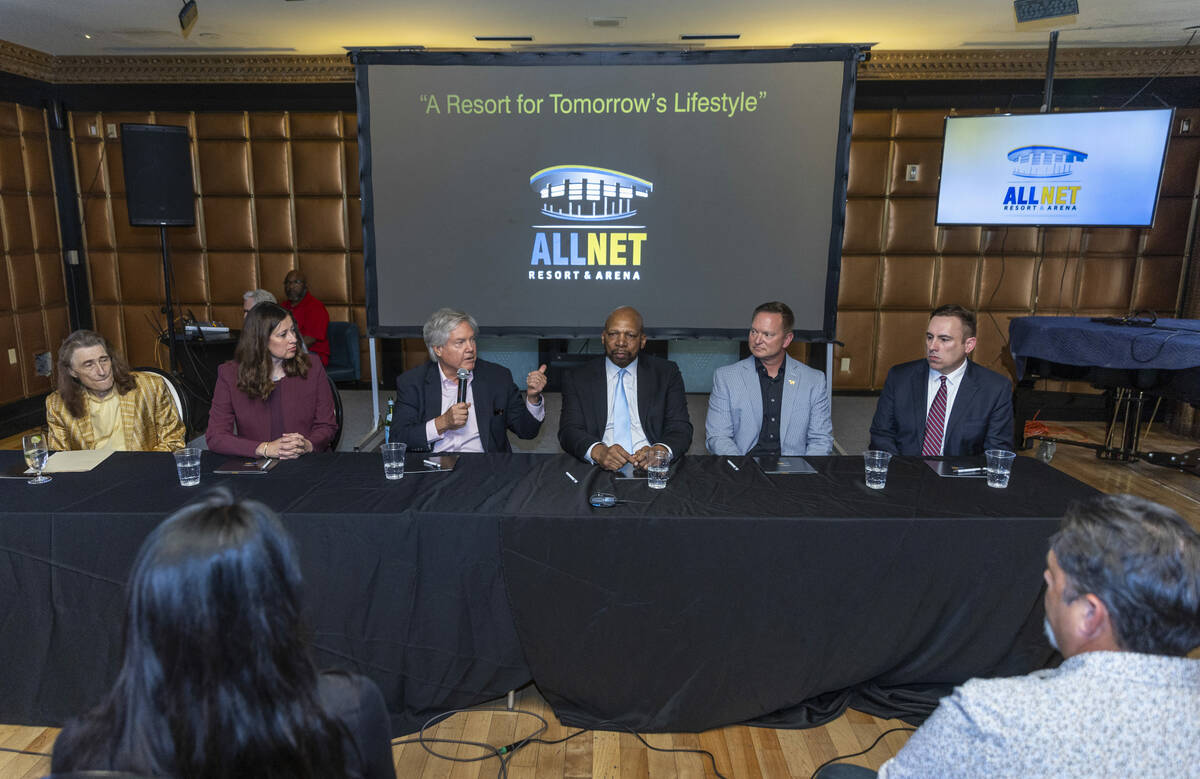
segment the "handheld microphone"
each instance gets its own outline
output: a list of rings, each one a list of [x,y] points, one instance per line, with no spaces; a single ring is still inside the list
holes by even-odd
[[[457,369],[458,389],[457,402],[462,403],[466,402],[467,396],[467,383],[470,376],[470,372],[464,368]]]

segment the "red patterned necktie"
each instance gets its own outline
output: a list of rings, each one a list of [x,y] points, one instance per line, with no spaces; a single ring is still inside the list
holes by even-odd
[[[947,378],[943,374],[940,378],[940,385],[928,413],[922,452],[922,456],[929,457],[935,457],[941,454],[947,399]]]

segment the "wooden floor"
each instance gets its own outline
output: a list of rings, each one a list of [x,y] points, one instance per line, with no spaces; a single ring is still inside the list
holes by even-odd
[[[809,777],[817,766],[832,757],[865,750],[882,732],[905,724],[850,711],[827,725],[802,731],[734,726],[693,734],[652,734],[644,737],[652,746],[665,749],[705,749],[713,754],[718,772],[731,779]],[[549,779],[591,777],[716,777],[707,759],[695,754],[661,752],[648,749],[631,733],[589,731],[555,745],[530,744],[511,753],[508,775],[514,779]],[[1127,492],[1153,500],[1177,510],[1200,531],[1200,477],[1143,463],[1099,461],[1091,450],[1059,445],[1052,466],[1107,493]],[[532,715],[505,711],[502,700],[451,717],[428,732],[429,737],[476,741],[502,746],[530,736],[542,724]],[[393,750],[398,777],[472,779],[499,775],[497,759],[456,763],[430,755],[419,743],[400,743]],[[57,729],[0,725],[0,747],[50,753]],[[0,779],[32,779],[49,774],[49,758],[0,751]],[[515,708],[545,717],[550,726],[538,737],[548,741],[570,736],[576,729],[562,727],[534,686],[518,691]],[[904,732],[887,735],[869,754],[846,762],[877,768],[901,748],[910,734]],[[1155,431],[1143,440],[1143,450],[1184,451],[1196,448],[1195,442]],[[1098,423],[1057,423],[1079,437],[1100,443],[1104,426]],[[431,747],[465,759],[482,754],[480,748],[440,744]]]

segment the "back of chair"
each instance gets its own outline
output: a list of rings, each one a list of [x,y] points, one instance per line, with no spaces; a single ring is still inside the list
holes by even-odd
[[[170,374],[157,368],[149,367],[139,367],[132,370],[146,374],[153,374],[163,381],[172,397],[179,417],[185,428],[185,441],[190,439],[192,432],[190,424],[190,408],[187,395],[183,391],[178,379]]]
[[[359,345],[359,331],[356,324],[348,322],[331,321],[328,326],[327,335],[330,346],[330,360],[326,370],[327,374],[336,381],[357,381],[361,374],[361,363]]]
[[[339,391],[333,378],[327,374],[328,379],[333,398],[337,426],[337,430],[330,444],[330,451],[336,451],[342,435],[343,429],[343,406]]]

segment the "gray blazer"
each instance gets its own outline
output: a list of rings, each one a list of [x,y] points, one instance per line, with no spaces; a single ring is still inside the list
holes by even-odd
[[[714,374],[706,422],[706,447],[711,453],[719,455],[743,455],[757,444],[763,415],[761,387],[755,364],[755,358],[751,356],[734,364],[720,368]],[[832,452],[833,441],[829,399],[825,387],[825,379],[822,373],[785,355],[786,363],[780,426],[781,453],[786,456],[827,455]]]

